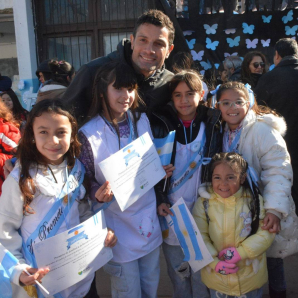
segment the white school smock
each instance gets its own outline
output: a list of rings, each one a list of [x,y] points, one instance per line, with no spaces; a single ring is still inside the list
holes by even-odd
[[[32,177],[37,178],[35,181],[37,187],[37,191],[30,206],[34,209],[35,213],[29,215],[23,216],[23,200],[18,183],[15,178],[20,176],[18,164],[9,176],[4,182],[2,189],[0,212],[0,242],[20,261],[21,265],[17,265],[13,273],[11,278],[13,293],[13,298],[29,298],[26,292],[19,284],[19,277],[23,269],[27,267],[25,258],[22,252],[22,238],[25,243],[30,235],[34,232],[37,226],[48,212],[56,201],[56,188],[62,187],[66,179],[66,161],[57,166],[51,165],[51,169],[59,183],[53,182],[53,178],[49,171],[44,166],[38,166],[37,175],[42,175],[45,179],[42,183],[38,184],[38,176],[35,176],[37,168],[29,170]],[[64,221],[60,227],[56,235],[67,230],[67,229],[77,225],[90,217],[92,213],[87,202],[78,203],[78,200],[83,199],[86,191],[82,185],[78,196],[66,218],[68,225]],[[85,279],[65,290],[60,293],[63,298],[80,298],[85,296],[89,290],[95,274],[89,274]],[[22,236],[19,235],[18,230],[20,228]],[[36,243],[40,241],[37,236]]]
[[[168,195],[170,201],[173,206],[182,196],[190,212],[192,212],[192,209],[198,197],[198,189],[201,183],[201,166],[199,166],[193,175],[189,178],[187,182],[175,192]],[[200,130],[196,138],[190,143],[184,145],[178,142],[177,143],[175,161],[175,169],[173,174],[178,173],[183,170],[184,166],[190,162],[189,161],[194,154],[198,154],[198,152],[192,152],[191,148],[195,144],[199,142],[201,143],[203,137],[205,133],[205,123],[201,122]],[[163,241],[170,245],[180,245],[178,240],[172,228],[169,228],[169,232],[168,237]]]
[[[129,262],[140,258],[148,254],[161,245],[162,239],[160,226],[157,215],[156,202],[156,197],[154,188],[152,188],[134,203],[122,212],[116,200],[104,211],[107,226],[115,231],[118,241],[115,247],[113,247],[113,257],[112,261],[120,263]],[[97,182],[101,185],[106,181],[98,164],[119,150],[118,136],[113,133],[110,128],[105,122],[102,117],[97,116],[85,124],[80,130],[87,138],[91,146],[94,158],[95,178]],[[138,137],[148,132],[152,140],[153,139],[148,118],[143,113],[137,123]],[[125,147],[128,143],[128,138],[121,138],[121,145]]]

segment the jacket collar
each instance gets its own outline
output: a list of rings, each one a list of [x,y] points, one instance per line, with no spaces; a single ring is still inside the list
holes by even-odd
[[[298,66],[298,57],[294,56],[287,56],[283,57],[279,64],[275,67],[275,69],[279,67],[287,66],[290,65],[294,65]]]

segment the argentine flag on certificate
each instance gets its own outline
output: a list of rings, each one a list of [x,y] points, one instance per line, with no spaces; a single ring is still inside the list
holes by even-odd
[[[165,166],[169,164],[170,164],[172,155],[173,148],[175,137],[175,131],[170,131],[172,132],[169,132],[168,136],[164,138],[155,138],[153,141],[159,156],[161,160],[162,165]]]
[[[14,267],[14,266],[18,264],[18,261],[14,255],[12,254],[0,243],[0,297],[3,298],[11,298],[12,296],[12,290],[10,282],[10,278],[12,274]]]

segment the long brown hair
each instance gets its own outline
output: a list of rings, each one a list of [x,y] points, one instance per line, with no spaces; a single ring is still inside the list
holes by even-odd
[[[80,153],[80,143],[77,136],[78,128],[75,118],[68,112],[64,108],[59,99],[53,99],[51,100],[44,100],[36,104],[30,112],[28,116],[27,122],[24,130],[24,134],[17,149],[17,156],[19,160],[21,168],[20,174],[19,187],[24,198],[23,209],[23,213],[34,213],[30,205],[34,197],[36,190],[33,179],[29,172],[30,166],[35,165],[41,165],[48,166],[48,162],[38,150],[34,141],[33,143],[34,137],[33,124],[36,117],[40,117],[44,113],[51,113],[66,116],[69,120],[72,130],[71,135],[72,141],[68,150],[65,155],[68,167],[71,168],[74,166],[76,157],[78,157]]]
[[[232,82],[227,82],[221,85],[218,90],[216,94],[217,103],[219,101],[224,91],[231,90],[241,91],[244,93],[246,100],[249,100],[249,95],[248,91],[243,83],[238,82],[234,81],[230,81]],[[252,109],[257,115],[272,114],[276,116],[280,116],[277,112],[273,110],[266,106],[258,105],[256,101],[255,99],[253,107],[252,105],[251,111]]]

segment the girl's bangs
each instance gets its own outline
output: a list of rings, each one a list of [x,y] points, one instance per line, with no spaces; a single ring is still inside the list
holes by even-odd
[[[124,67],[120,66],[122,67],[116,67],[113,73],[113,75],[115,79],[113,86],[113,87],[118,89],[122,88],[135,89],[137,88],[137,79],[135,74],[129,69],[124,69]]]

